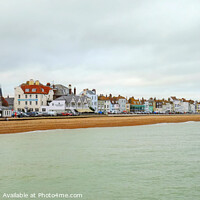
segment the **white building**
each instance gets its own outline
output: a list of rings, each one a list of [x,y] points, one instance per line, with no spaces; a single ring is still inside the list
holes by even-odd
[[[42,106],[41,108],[42,112],[46,112],[55,111],[58,113],[64,112],[69,110],[73,113],[80,112],[80,113],[87,112],[92,112],[89,108],[90,100],[88,97],[84,96],[79,96],[72,94],[70,94],[66,96],[62,96],[54,100],[47,106]]]
[[[171,101],[173,102],[173,112],[178,113],[184,112],[183,111],[183,109],[181,104],[181,100],[176,98],[177,97],[171,97],[170,100]]]
[[[117,98],[119,105],[119,110],[122,114],[122,112],[126,111],[126,99],[123,97],[119,95]]]
[[[112,108],[110,107],[112,107],[111,102],[109,98],[110,97],[105,96],[104,97],[101,93],[99,97],[98,95],[98,112],[108,113],[111,112]]]
[[[190,100],[187,100],[183,98],[182,99],[178,99],[175,97],[171,97],[172,102],[173,100],[174,108],[174,112],[179,113],[193,113],[197,112],[195,110],[195,105],[194,101]]]
[[[14,110],[19,111],[26,111],[24,112],[31,111],[41,111],[41,106],[45,106],[46,105],[53,100],[53,89],[48,85],[46,86],[40,83],[38,80],[34,82],[35,81],[31,79],[31,80],[24,83],[19,86],[15,87],[14,106]]]
[[[90,103],[89,107],[92,107],[96,113],[97,111],[98,113],[98,97],[96,93],[96,90],[95,89],[91,90],[87,89],[84,89],[80,94],[80,95],[84,95],[90,98],[91,99],[91,103]]]
[[[6,117],[11,117],[12,115],[12,111],[11,107],[8,106],[8,102],[3,98],[1,86],[0,88],[0,118],[3,117],[8,118]]]
[[[119,113],[126,112],[127,110],[127,100],[123,97],[119,95],[118,97],[112,97],[111,93],[109,96],[104,96],[101,94],[98,98],[98,111],[100,111],[106,113],[110,113],[108,112],[115,113]],[[130,111],[130,108],[129,109]]]

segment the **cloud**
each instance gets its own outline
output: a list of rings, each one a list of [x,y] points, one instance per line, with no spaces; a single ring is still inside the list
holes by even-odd
[[[61,0],[57,1],[39,0],[0,1],[0,71],[0,81],[4,88],[4,93],[14,94],[14,87],[31,78],[38,79],[44,83],[53,81],[67,85],[71,83],[77,87],[79,91],[86,87],[95,88],[102,93],[120,93],[126,96],[139,95],[148,96],[162,96],[166,97],[172,94],[189,96],[197,98],[198,77],[200,73],[200,55],[200,2],[196,0],[189,1],[185,0],[151,0],[138,1],[134,0],[98,0],[94,1],[90,0],[81,1],[75,0]]]

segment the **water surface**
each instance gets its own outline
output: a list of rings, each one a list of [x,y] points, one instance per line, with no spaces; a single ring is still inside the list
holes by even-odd
[[[189,122],[191,123],[171,124],[166,124],[142,126],[107,128],[96,128],[72,130],[61,130],[41,131],[28,133],[0,135],[0,200],[4,192],[10,193],[17,192],[36,193],[40,192],[49,193],[75,193],[84,194],[82,199],[101,200],[141,200],[174,200],[178,199],[183,200],[196,200],[200,198],[200,122]]]

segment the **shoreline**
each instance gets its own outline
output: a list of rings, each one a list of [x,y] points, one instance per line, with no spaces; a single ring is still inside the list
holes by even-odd
[[[138,116],[102,116],[104,117],[93,116],[74,118],[62,118],[39,119],[35,120],[33,119],[19,120],[19,119],[7,121],[0,121],[0,134],[6,134],[17,133],[37,131],[47,130],[60,129],[77,129],[84,128],[113,127],[132,126],[147,125],[165,123],[178,123],[192,121],[200,121],[200,115],[146,115],[142,116],[140,115]]]

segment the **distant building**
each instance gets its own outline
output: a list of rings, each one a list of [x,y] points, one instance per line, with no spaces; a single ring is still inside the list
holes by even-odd
[[[53,95],[54,93],[52,88],[47,84],[46,86],[40,83],[38,80],[34,82],[34,81],[32,78],[31,80],[26,82],[15,88],[14,105],[14,109],[18,111],[41,111],[41,106],[45,106],[46,105],[53,100]]]
[[[110,100],[112,105],[111,108],[112,108],[111,111],[113,113],[119,113],[126,112],[126,104],[127,102],[126,98],[120,95],[119,94],[116,98],[115,95],[113,98],[111,94],[110,93],[109,98]]]
[[[0,88],[0,117],[6,117],[4,118],[9,117],[13,116],[12,115],[12,110],[9,106],[8,103],[3,96],[1,86]]]
[[[8,96],[4,99],[6,100],[8,104],[11,109],[14,109],[14,97],[10,97]]]
[[[69,84],[69,87],[67,87],[61,84],[56,84],[52,86],[53,88],[54,93],[53,98],[54,99],[56,99],[62,96],[66,96],[70,94],[70,93],[73,94],[73,92],[71,90],[71,84]]]
[[[140,112],[144,112],[145,110],[145,106],[141,100],[137,99],[134,98],[134,97],[130,97],[132,98],[129,98],[128,102],[130,103],[130,111],[135,113]]]
[[[171,99],[170,97],[171,101],[173,101],[174,108],[174,112],[177,113],[195,113],[196,111],[195,106],[195,102],[192,100],[187,100],[183,98],[181,99],[179,99],[175,97],[171,97]]]
[[[170,97],[170,101],[174,102],[173,103],[173,112],[178,113],[184,112],[183,111],[183,109],[181,104],[181,100],[176,98],[177,97],[174,96]]]
[[[106,95],[105,97],[102,93],[98,98],[98,110],[99,112],[110,113],[108,112],[113,113],[119,113],[126,112],[127,106],[130,106],[125,104],[127,104],[127,101],[125,97],[121,96],[120,95],[116,97],[111,94],[108,96]],[[128,109],[129,111],[129,108]]]
[[[91,105],[91,99],[88,97],[84,95],[76,95],[76,88],[74,88],[74,92],[72,92],[71,85],[69,85],[68,91],[69,93],[58,97],[58,98],[55,99],[47,105],[45,106],[41,106],[41,111],[43,112],[47,112],[54,111],[58,113],[69,111],[73,113],[79,112],[80,113],[90,113],[94,112],[89,108],[89,105]]]
[[[90,98],[92,100],[90,102],[92,103],[88,106],[91,107],[96,113],[98,110],[98,97],[96,93],[96,89],[91,90],[87,89],[85,89],[79,94],[83,96],[84,95]]]
[[[195,111],[196,113],[200,113],[200,102],[196,101],[195,104]]]
[[[98,112],[101,112],[106,113],[111,112],[111,102],[109,97],[105,96],[102,94],[101,93],[99,97],[98,95]]]

